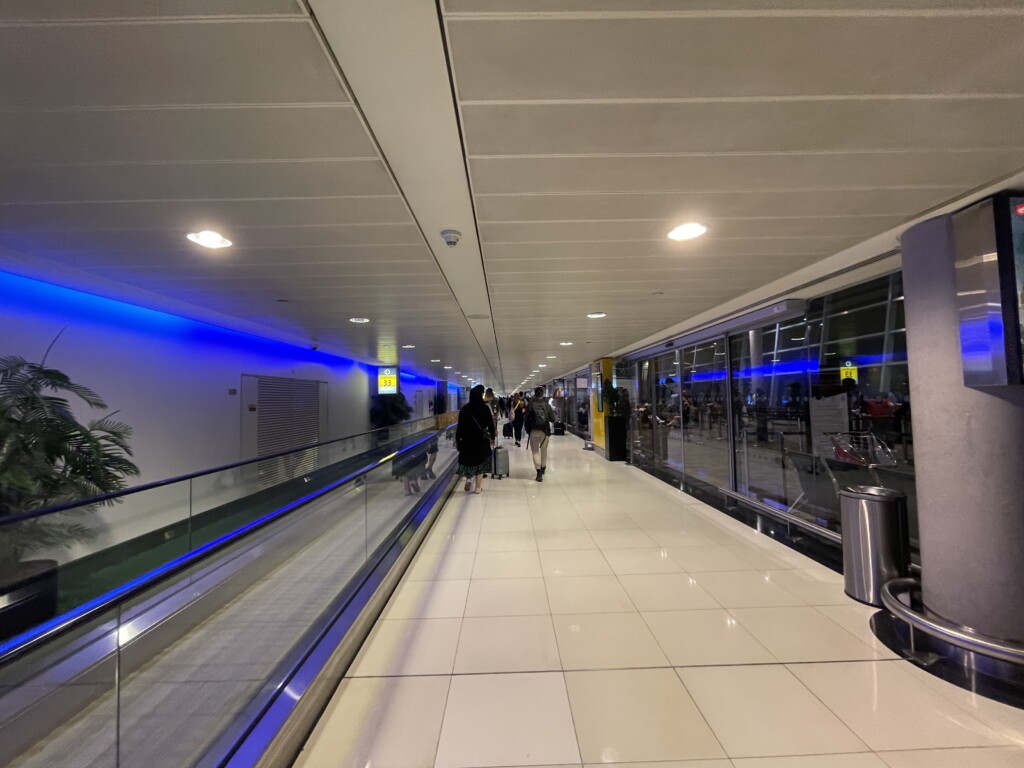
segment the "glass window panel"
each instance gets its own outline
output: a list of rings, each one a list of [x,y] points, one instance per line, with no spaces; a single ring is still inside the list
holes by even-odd
[[[734,459],[738,491],[764,503],[783,509],[789,509],[800,497],[800,485],[791,455],[804,456],[809,442],[808,422],[809,372],[818,366],[818,347],[809,345],[810,329],[819,321],[809,316],[807,321],[797,328],[780,329],[777,335],[752,331],[734,336],[730,341],[732,354]],[[793,338],[806,337],[797,342],[800,346],[775,354],[758,346],[765,338]]]
[[[678,417],[682,430],[680,435],[686,479],[688,483],[729,488],[730,482],[726,396],[727,390],[726,343],[724,338],[683,349],[684,359],[693,359],[693,364],[682,368],[681,412]]]

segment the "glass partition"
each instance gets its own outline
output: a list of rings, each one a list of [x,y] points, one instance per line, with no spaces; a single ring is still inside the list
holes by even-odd
[[[453,422],[458,414],[443,414],[378,430],[186,477],[129,490],[103,503],[80,506],[23,520],[0,518],[0,552],[12,550],[23,564],[12,577],[0,573],[0,640],[12,637],[58,614],[63,614],[230,533],[258,521],[301,498],[335,485],[346,477]],[[46,590],[47,603],[27,599],[24,605],[6,605],[8,597],[36,589]],[[270,486],[265,483],[268,462],[275,463],[277,482]],[[75,540],[70,549],[57,545],[69,536]]]
[[[726,395],[728,383],[725,338],[683,348],[680,353],[680,369],[683,384],[681,398],[681,444],[687,483],[713,488],[730,486],[730,466]]]
[[[259,712],[286,686],[292,669],[355,588],[354,578],[382,544],[390,541],[398,526],[455,462],[457,453],[441,432],[400,453],[377,460],[374,469],[339,485],[320,487],[316,498],[145,588],[48,643],[0,667],[0,764],[29,768],[66,764],[70,749],[82,764],[168,766],[217,765],[244,730],[253,712]],[[203,477],[203,498],[214,499],[221,487],[237,487],[244,479],[234,474],[221,478]],[[216,534],[197,525],[193,544],[198,545]]]
[[[717,489],[728,489],[832,531],[839,531],[839,489],[855,483],[892,487],[907,493],[912,544],[918,539],[912,429],[901,274],[895,273],[811,300],[804,315],[689,345],[675,352],[634,362],[630,458],[632,463],[664,479],[709,492],[705,498],[721,497]]]

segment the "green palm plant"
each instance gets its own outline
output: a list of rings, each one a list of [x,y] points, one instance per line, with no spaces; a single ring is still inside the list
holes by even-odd
[[[126,478],[140,474],[138,468],[131,460],[130,427],[114,418],[116,412],[84,424],[75,419],[68,397],[74,396],[93,409],[107,409],[106,403],[91,389],[76,383],[60,371],[46,366],[46,355],[41,363],[34,363],[17,356],[0,357],[0,584],[14,577],[26,555],[95,538],[94,528],[66,515],[57,514],[4,525],[2,519],[126,488]]]

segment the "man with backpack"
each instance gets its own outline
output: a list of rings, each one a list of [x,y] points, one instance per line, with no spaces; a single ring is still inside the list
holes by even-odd
[[[528,405],[525,427],[529,435],[529,443],[536,472],[536,482],[542,482],[546,470],[547,450],[549,437],[551,433],[550,423],[556,420],[552,407],[544,398],[544,387],[537,387],[534,392],[534,397]]]

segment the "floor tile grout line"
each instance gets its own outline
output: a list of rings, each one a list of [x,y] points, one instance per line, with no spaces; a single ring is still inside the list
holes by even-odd
[[[633,666],[581,667],[533,669],[476,671],[468,672],[446,672],[370,675],[355,675],[350,679],[397,679],[413,677],[469,677],[503,675],[537,675],[557,672],[588,673],[621,672],[656,670],[692,670],[755,668],[806,666],[819,666],[847,664],[864,664],[887,663],[870,660],[836,660],[831,661],[782,662],[778,661],[704,664],[677,664]],[[479,617],[483,618],[504,618],[502,617]]]

